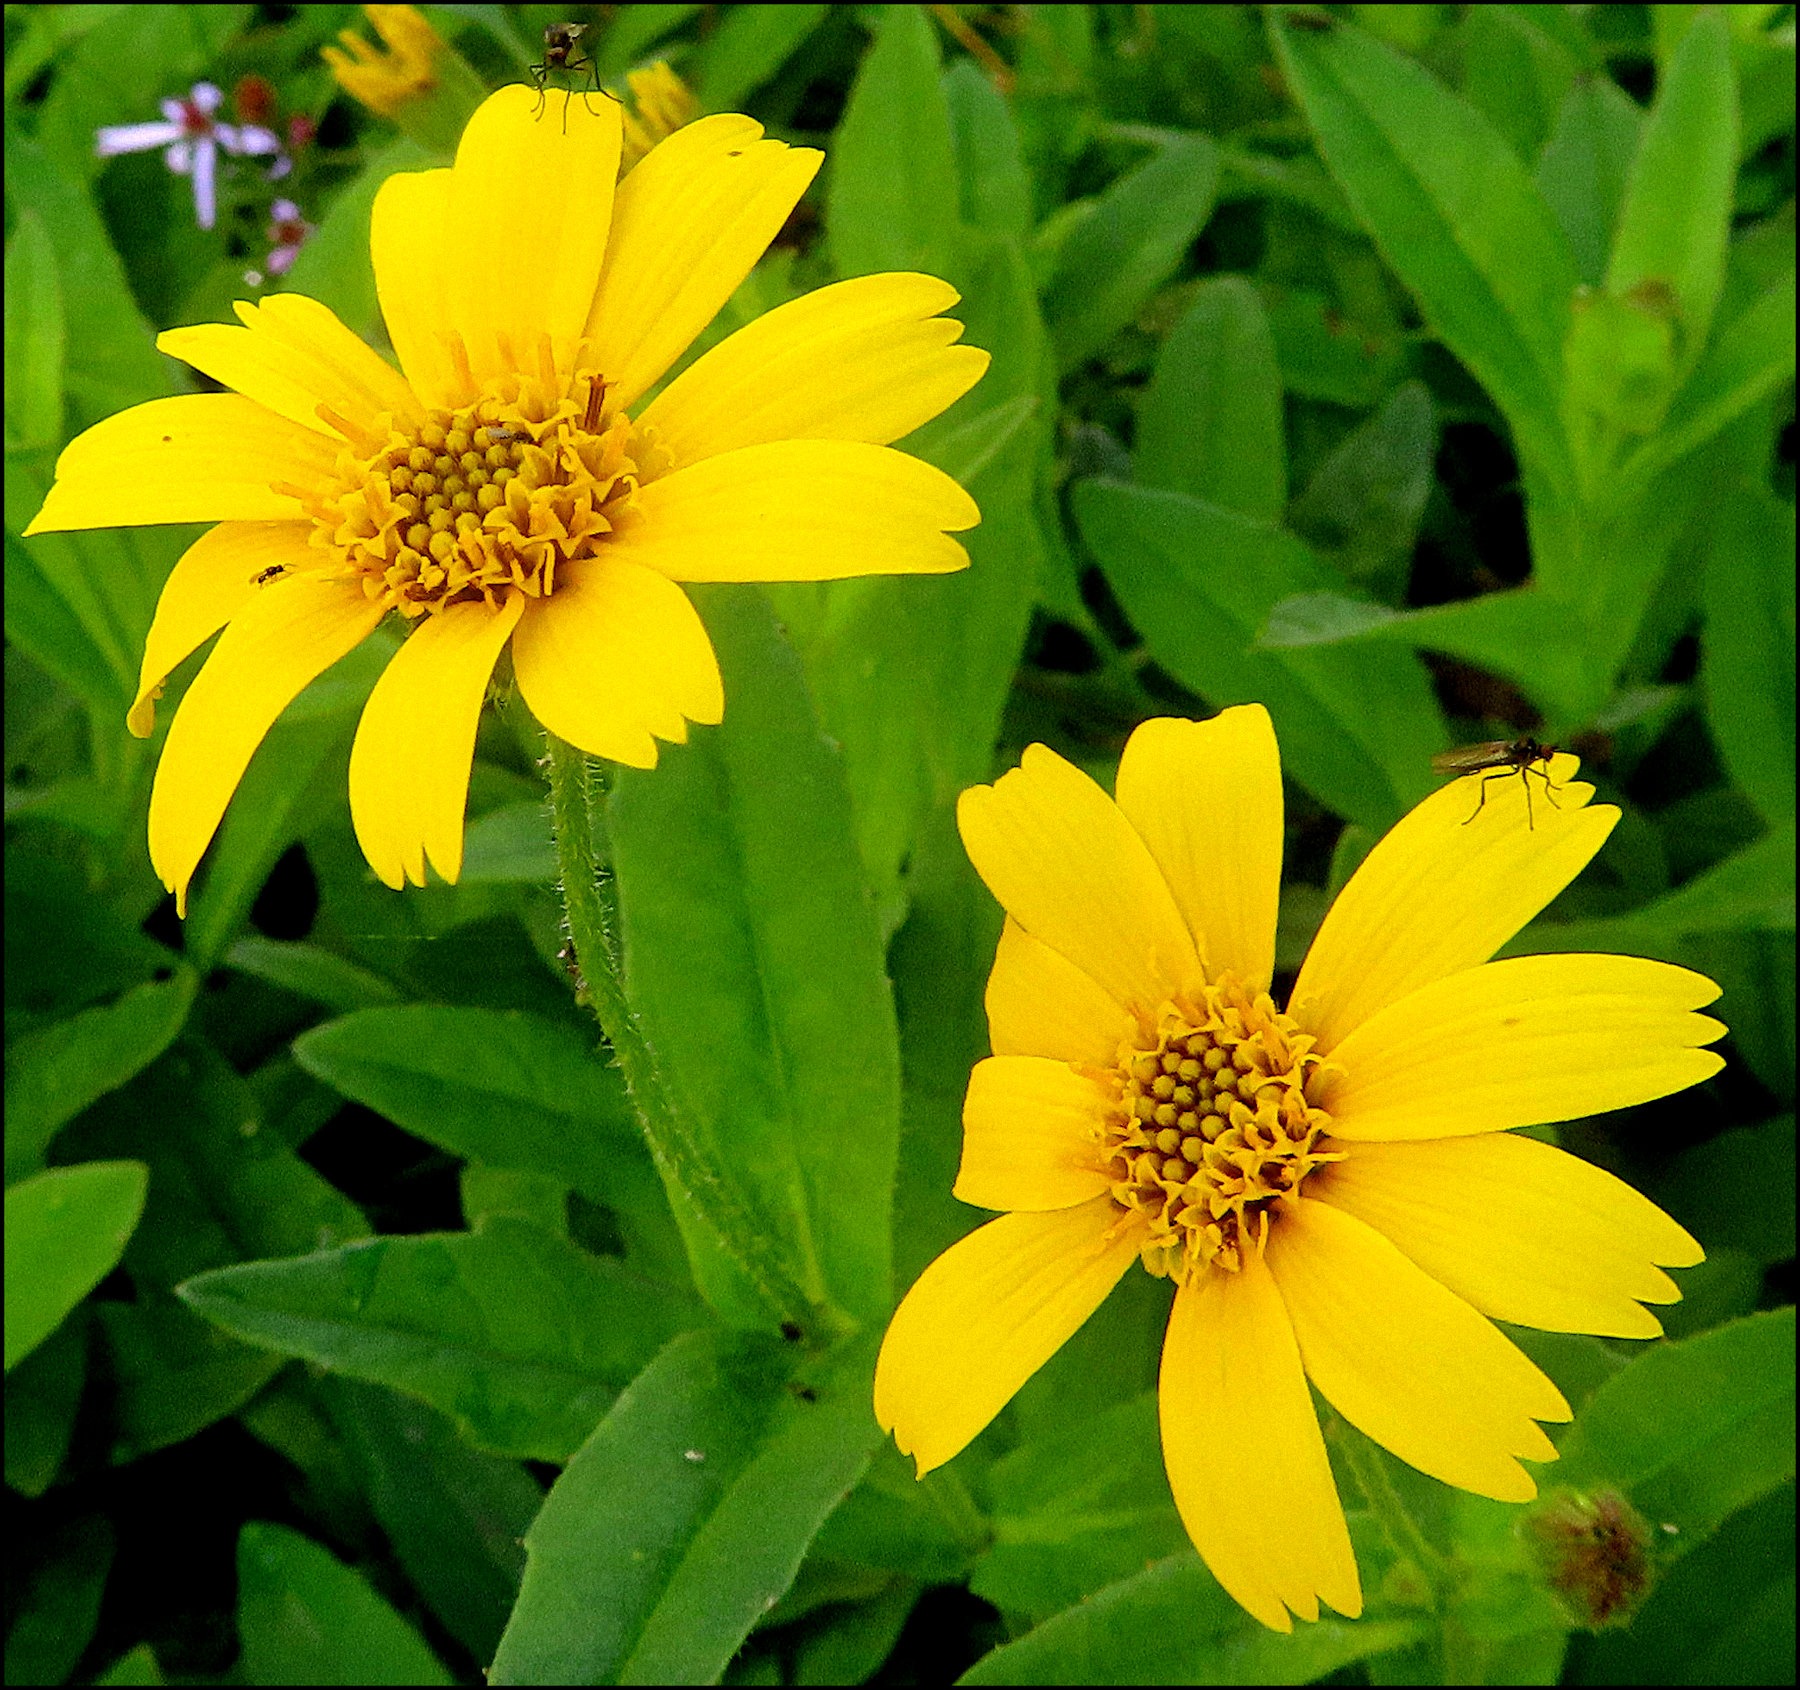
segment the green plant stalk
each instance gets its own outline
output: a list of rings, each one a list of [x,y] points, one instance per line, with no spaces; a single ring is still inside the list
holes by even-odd
[[[556,737],[546,733],[548,771],[560,883],[566,922],[585,996],[623,1074],[643,1135],[664,1179],[684,1193],[694,1213],[748,1279],[776,1321],[793,1321],[809,1331],[834,1331],[843,1321],[813,1304],[776,1255],[752,1214],[719,1172],[707,1150],[671,1098],[653,1050],[626,996],[618,936],[615,886],[596,843],[603,838],[607,783],[603,767]]]

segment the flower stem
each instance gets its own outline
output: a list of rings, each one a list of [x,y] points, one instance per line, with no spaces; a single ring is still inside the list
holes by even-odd
[[[653,1049],[625,991],[615,883],[600,845],[605,837],[606,775],[604,765],[547,733],[549,784],[565,919],[586,1002],[591,1007],[625,1079],[643,1135],[664,1179],[684,1194],[694,1214],[751,1283],[775,1321],[792,1321],[809,1330],[820,1326],[825,1312],[815,1308],[782,1264],[743,1201],[722,1176],[691,1123],[674,1104]]]

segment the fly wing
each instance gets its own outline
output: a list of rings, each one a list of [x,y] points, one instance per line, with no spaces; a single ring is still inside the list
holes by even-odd
[[[1510,766],[1513,761],[1511,754],[1514,742],[1504,740],[1478,743],[1456,748],[1434,755],[1430,761],[1434,772],[1441,775],[1462,774]]]

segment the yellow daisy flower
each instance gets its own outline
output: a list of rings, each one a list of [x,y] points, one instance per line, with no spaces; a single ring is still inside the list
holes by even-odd
[[[340,47],[326,45],[319,50],[337,82],[349,94],[379,114],[391,116],[409,101],[428,95],[436,85],[436,63],[449,50],[428,20],[413,5],[364,5],[363,11],[384,45],[374,48],[351,28],[339,32]]]
[[[349,792],[357,838],[384,883],[424,883],[426,858],[447,881],[460,872],[465,801],[479,706],[504,647],[523,700],[548,731],[591,754],[653,767],[657,742],[722,719],[722,682],[704,626],[678,582],[822,579],[964,568],[968,555],[949,535],[979,521],[977,506],[948,475],[887,445],[946,408],[982,376],[989,355],[956,342],[955,290],[925,274],[877,274],[817,289],[734,333],[637,408],[742,281],[812,181],[821,155],[764,138],[751,118],[717,114],[679,129],[620,181],[621,118],[614,100],[572,101],[567,123],[535,120],[536,91],[512,86],[490,96],[467,126],[454,167],[391,177],[373,206],[372,259],[398,373],[316,301],[290,294],[236,307],[243,326],[173,329],[157,344],[235,391],[154,400],[99,423],[67,446],[45,504],[26,532],[168,522],[219,523],[184,554],[163,588],[128,725],[145,736],[167,673],[224,628],[170,726],[148,816],[152,863],[184,908],[188,885],[257,744],[299,690],[397,611],[412,630],[369,696],[350,759]]]
[[[701,111],[698,98],[665,61],[657,60],[647,67],[628,72],[625,79],[631,99],[623,117],[622,169],[630,170],[666,137],[695,120]]]
[[[924,1473],[956,1456],[1103,1300],[1134,1259],[1177,1284],[1158,1383],[1164,1462],[1185,1528],[1224,1589],[1268,1627],[1361,1609],[1360,1582],[1307,1381],[1351,1424],[1433,1478],[1503,1501],[1536,1495],[1520,1461],[1555,1458],[1539,1422],[1569,1419],[1565,1399],[1490,1321],[1614,1336],[1653,1337],[1662,1329],[1645,1307],[1680,1295],[1659,1268],[1701,1261],[1696,1241],[1644,1197],[1602,1170],[1510,1130],[1633,1105],[1699,1083],[1723,1064],[1705,1045],[1725,1029],[1693,1011],[1719,994],[1704,976],[1655,961],[1604,954],[1487,959],[1579,873],[1618,820],[1560,753],[1548,769],[1555,797],[1528,819],[1521,779],[1494,780],[1476,817],[1474,775],[1421,802],[1371,852],[1324,919],[1283,1011],[1270,998],[1284,816],[1277,747],[1267,712],[1252,704],[1200,723],[1159,718],[1137,728],[1120,761],[1115,798],[1041,744],[994,785],[964,792],[958,818],[973,865],[1009,913],[986,995],[993,1053],[970,1077],[957,1197],[1003,1213],[928,1266],[893,1316],[875,1373],[875,1414]]]

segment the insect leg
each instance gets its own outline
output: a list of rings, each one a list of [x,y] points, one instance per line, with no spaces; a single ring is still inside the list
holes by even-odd
[[[1470,825],[1480,813],[1485,804],[1487,783],[1496,778],[1503,778],[1511,770],[1502,770],[1484,774],[1481,781],[1480,794],[1476,808],[1462,825]]]

